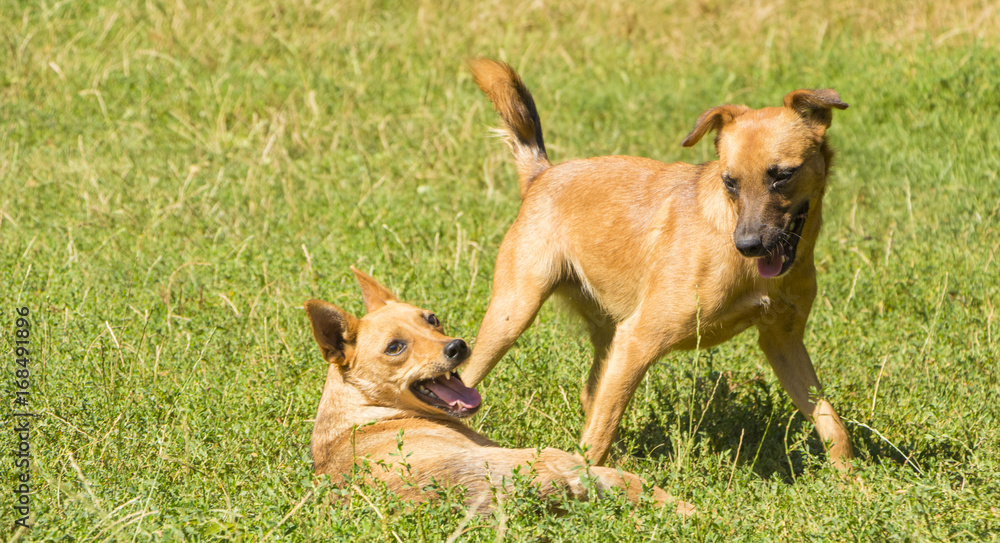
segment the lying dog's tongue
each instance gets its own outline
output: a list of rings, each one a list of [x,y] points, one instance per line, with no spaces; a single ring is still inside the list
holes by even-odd
[[[773,253],[757,259],[758,270],[761,277],[766,278],[777,277],[780,273],[783,266],[783,251],[782,246],[778,244]]]
[[[450,374],[425,383],[425,386],[429,389],[442,400],[453,407],[459,406],[466,409],[473,409],[477,407],[481,404],[481,397],[476,389],[465,386],[463,382],[455,374]]]

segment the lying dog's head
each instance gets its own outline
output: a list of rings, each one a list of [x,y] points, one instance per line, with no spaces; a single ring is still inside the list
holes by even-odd
[[[784,98],[784,106],[754,110],[744,106],[723,105],[710,109],[701,115],[695,127],[682,143],[686,147],[694,145],[709,131],[717,130],[715,143],[719,159],[718,164],[719,186],[728,193],[736,208],[738,219],[733,235],[736,247],[745,257],[756,258],[759,274],[766,278],[780,276],[792,267],[810,208],[823,193],[832,153],[826,144],[826,130],[831,124],[832,108],[843,109],[848,107],[832,89],[793,91]]]
[[[478,410],[482,399],[477,391],[464,385],[454,370],[469,357],[470,349],[464,340],[446,336],[438,319],[433,313],[399,301],[392,293],[369,276],[351,267],[363,291],[367,314],[359,319],[330,303],[311,299],[304,304],[312,326],[314,336],[324,357],[329,363],[337,365],[345,383],[355,387],[373,404],[435,414],[443,412],[454,417],[468,417]]]

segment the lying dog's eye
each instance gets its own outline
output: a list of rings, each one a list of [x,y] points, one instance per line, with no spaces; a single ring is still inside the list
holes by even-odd
[[[425,318],[427,323],[431,325],[432,326],[437,327],[441,325],[441,324],[438,318],[433,314],[428,314]]]
[[[735,195],[738,192],[737,181],[731,177],[727,172],[722,175],[722,180],[724,184],[728,191]]]
[[[407,346],[406,342],[399,340],[391,341],[384,351],[386,355],[394,356],[398,355],[404,351]]]

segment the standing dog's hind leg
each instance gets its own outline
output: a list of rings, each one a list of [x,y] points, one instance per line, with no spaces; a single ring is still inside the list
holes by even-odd
[[[538,259],[527,259],[536,266],[524,265],[524,259],[517,255],[516,241],[509,233],[501,246],[494,275],[492,297],[479,330],[467,368],[462,374],[462,378],[467,386],[474,387],[483,379],[506,353],[534,319],[540,307],[550,294],[554,280],[545,269],[539,269],[543,263]]]
[[[606,362],[604,370],[596,389],[580,443],[591,448],[585,454],[598,465],[602,465],[606,460],[625,409],[650,366],[664,353],[663,330],[662,323],[643,322],[643,315],[636,313],[618,325]]]
[[[604,323],[588,318],[588,326],[590,338],[594,349],[594,356],[587,380],[580,394],[580,398],[584,411],[585,416],[589,418],[595,395],[606,366],[607,360],[616,329],[615,325],[611,322],[609,317],[602,316],[608,321]]]

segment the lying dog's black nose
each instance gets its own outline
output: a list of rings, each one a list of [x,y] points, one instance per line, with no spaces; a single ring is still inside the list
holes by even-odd
[[[758,257],[764,255],[766,252],[761,237],[754,235],[750,235],[748,236],[736,237],[735,241],[735,245],[738,251],[743,255],[747,257]]]
[[[470,355],[470,349],[464,340],[460,339],[455,339],[447,344],[444,349],[444,354],[448,359],[456,361],[463,361]]]

